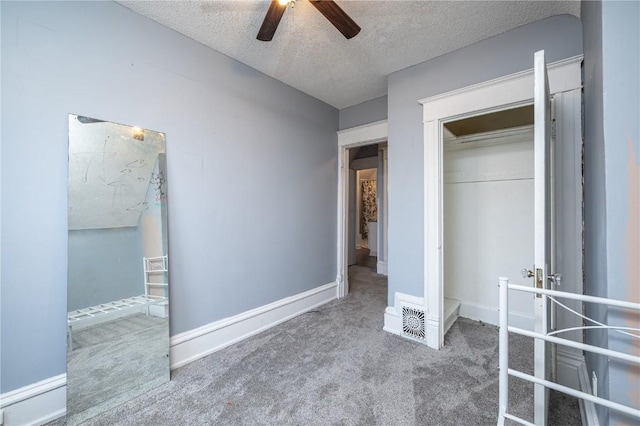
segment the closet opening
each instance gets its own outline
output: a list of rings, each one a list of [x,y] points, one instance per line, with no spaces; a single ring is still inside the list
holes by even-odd
[[[534,243],[534,195],[533,105],[520,107],[457,120],[443,124],[443,256],[444,334],[459,316],[497,325],[498,313],[498,289],[495,278],[502,275],[518,277],[523,266],[532,263]],[[512,294],[510,298],[510,311],[519,317],[521,326],[533,329],[534,307],[526,294]]]

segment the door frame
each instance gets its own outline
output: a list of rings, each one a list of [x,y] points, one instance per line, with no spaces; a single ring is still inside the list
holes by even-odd
[[[337,237],[337,273],[336,277],[338,298],[344,297],[349,293],[348,274],[348,213],[349,191],[349,166],[348,149],[388,141],[388,130],[387,119],[377,122],[338,131],[338,176]]]
[[[423,108],[424,176],[424,289],[426,343],[430,348],[439,349],[444,345],[444,329],[443,228],[443,124],[449,121],[517,107],[533,103],[533,65],[530,69],[503,77],[442,94],[419,100]],[[578,55],[548,65],[551,95],[581,87],[581,66],[583,55]]]

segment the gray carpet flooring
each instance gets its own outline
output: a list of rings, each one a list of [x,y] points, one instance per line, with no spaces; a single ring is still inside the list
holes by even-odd
[[[376,274],[369,267],[353,266],[350,270],[350,294],[253,337],[173,371],[171,381],[117,407],[86,421],[87,425],[413,425],[496,425],[498,409],[498,329],[493,326],[461,318],[452,327],[445,339],[445,346],[440,352],[383,331],[383,313],[387,303],[387,278]],[[510,412],[531,419],[533,411],[532,386],[512,378],[510,383],[511,401]],[[533,344],[529,339],[514,335],[511,339],[511,366],[530,373],[533,365]],[[580,424],[576,401],[553,398],[557,405],[551,411],[550,424],[562,425]],[[65,424],[63,418],[53,424]]]

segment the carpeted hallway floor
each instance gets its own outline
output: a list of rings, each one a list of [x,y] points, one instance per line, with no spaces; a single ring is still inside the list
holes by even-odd
[[[88,425],[422,425],[496,425],[498,409],[498,331],[496,327],[460,318],[447,335],[445,348],[437,351],[382,331],[383,313],[387,303],[387,285],[385,277],[374,273],[369,267],[353,266],[350,270],[350,295],[330,303],[260,334],[174,371],[171,382],[88,421]],[[511,412],[532,419],[532,387],[511,379]],[[529,339],[514,337],[512,341],[512,366],[531,372],[533,347]],[[560,400],[552,412],[549,423],[559,425],[580,424],[575,401]],[[65,424],[63,418],[53,424]]]

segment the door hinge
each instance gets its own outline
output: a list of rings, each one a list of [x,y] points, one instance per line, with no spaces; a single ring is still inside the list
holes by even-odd
[[[550,101],[550,114],[551,134],[551,138],[552,140],[556,140],[556,113],[555,98],[551,98]]]

